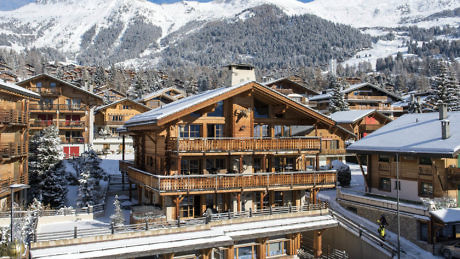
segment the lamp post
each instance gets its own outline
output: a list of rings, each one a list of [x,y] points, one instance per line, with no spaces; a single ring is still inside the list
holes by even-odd
[[[30,185],[24,184],[13,184],[9,186],[9,187],[11,191],[11,207],[10,214],[11,212],[10,231],[10,238],[11,244],[13,241],[13,213],[14,195],[14,190],[17,189],[25,189],[30,188]]]

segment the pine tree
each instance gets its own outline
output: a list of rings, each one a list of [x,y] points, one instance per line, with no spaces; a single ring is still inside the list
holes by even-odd
[[[342,84],[340,83],[335,79],[333,80],[331,84],[332,91],[332,95],[330,99],[330,103],[329,108],[330,112],[333,113],[339,111],[344,111],[349,110],[348,103],[345,101],[344,94],[342,91]]]
[[[142,77],[140,73],[139,72],[136,76],[136,79],[132,85],[128,88],[127,95],[129,99],[135,100],[141,98],[142,98],[143,95],[148,92],[148,86],[144,79]]]
[[[95,180],[91,175],[89,168],[85,168],[80,174],[78,195],[77,204],[78,207],[85,207],[87,206],[96,204],[97,194],[95,190]]]
[[[60,140],[57,128],[52,126],[46,128],[34,135],[30,141],[29,172],[29,178],[31,187],[29,192],[32,198],[36,198],[44,204],[48,204],[54,208],[59,208],[65,205],[65,200],[67,191],[65,179],[65,173],[61,166],[61,161],[63,157],[63,153],[60,144]]]
[[[99,185],[99,181],[107,177],[105,172],[100,166],[101,160],[93,149],[90,149],[90,150],[83,152],[79,158],[81,167],[84,170],[89,170],[92,178],[96,181],[96,185]]]
[[[77,161],[80,178],[79,179],[79,189],[77,202],[77,206],[84,207],[90,205],[94,205],[99,202],[99,191],[100,187],[99,184],[100,180],[106,178],[106,173],[100,166],[101,161],[94,150],[90,149],[89,151],[85,151],[80,157]]]
[[[449,70],[445,62],[441,61],[439,64],[439,75],[435,79],[432,94],[429,98],[430,103],[436,107],[440,107],[442,103],[447,104],[448,111],[460,110],[460,87],[455,77]]]
[[[116,194],[114,202],[114,214],[110,217],[112,222],[114,226],[123,226],[125,221],[123,213],[121,209],[120,204],[118,197]]]

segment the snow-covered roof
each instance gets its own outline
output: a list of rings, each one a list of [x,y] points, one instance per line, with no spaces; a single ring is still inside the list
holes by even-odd
[[[342,111],[336,112],[330,115],[330,117],[338,123],[340,124],[343,123],[354,123],[364,117],[374,113],[386,118],[389,120],[391,120],[390,118],[383,114],[373,109],[368,109],[370,110],[356,110]]]
[[[0,81],[0,88],[5,90],[23,95],[34,98],[40,99],[40,95],[34,92],[19,86],[8,82],[2,81]]]
[[[433,211],[430,212],[431,215],[440,220],[444,223],[460,223],[460,208],[446,208],[448,209],[444,209]]]
[[[151,108],[142,104],[127,98],[122,98],[124,99],[121,99],[105,105],[97,107],[95,110],[95,112],[97,112],[101,110],[105,109],[109,107],[117,104],[124,101],[128,101],[135,104],[143,107],[147,109],[147,110],[151,110]]]
[[[315,95],[316,95],[320,94],[318,92],[307,87],[294,81],[293,81],[286,77],[282,78],[281,78],[269,81],[263,84],[266,86],[269,86],[278,82],[284,81],[288,81],[305,89],[311,92],[315,93]]]
[[[179,94],[184,97],[186,96],[185,92],[182,91],[174,87],[169,87],[167,88],[161,89],[154,92],[150,93],[146,95],[141,98],[136,99],[136,102],[146,101],[151,99],[160,95],[164,95],[164,97],[171,99],[173,101],[174,101],[178,99],[174,97],[176,96],[168,95],[163,94],[169,91],[175,91]]]
[[[52,79],[63,84],[78,90],[90,95],[95,98],[100,99],[98,100],[103,100],[103,98],[91,92],[72,84],[66,81],[60,79],[56,77],[52,76],[48,74],[41,74],[34,76],[22,81],[21,81],[16,84],[21,85],[41,77],[47,77]]]
[[[403,100],[402,98],[388,91],[387,90],[377,86],[370,83],[361,83],[357,84],[354,84],[347,88],[342,90],[341,92],[345,94],[346,94],[361,88],[367,86],[371,87],[388,95],[398,100]],[[310,98],[310,101],[316,101],[331,98],[332,94],[332,92],[328,92],[330,93],[321,94]]]
[[[442,139],[441,124],[441,120],[439,120],[439,113],[406,114],[368,135],[364,138],[354,143],[347,148],[347,151],[364,153],[375,152],[393,153],[414,154],[426,154],[447,157],[452,157],[457,155],[460,151],[460,117],[460,111],[455,112],[449,112],[447,118],[450,122],[450,137],[446,139]]]

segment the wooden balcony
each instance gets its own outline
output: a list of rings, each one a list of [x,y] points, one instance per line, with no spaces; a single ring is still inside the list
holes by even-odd
[[[85,126],[85,122],[83,121],[69,121],[65,120],[67,121],[60,121],[59,124],[59,128],[84,128]]]
[[[10,186],[13,184],[28,184],[28,178],[23,175],[19,176],[21,177],[15,178],[9,178],[1,180],[0,181],[0,197],[4,197],[10,194],[11,191]]]
[[[322,149],[320,154],[323,155],[343,155],[347,154],[346,150],[344,149]]]
[[[168,150],[174,152],[227,152],[231,151],[238,152],[252,152],[275,151],[320,151],[321,145],[321,139],[316,137],[292,137],[290,138],[197,138],[191,139],[175,138],[170,140],[168,144]]]
[[[361,132],[365,132],[374,131],[382,127],[384,125],[378,124],[364,124],[359,126]]]
[[[363,105],[350,105],[349,108],[351,110],[364,110],[375,109],[379,111],[390,112],[402,112],[403,110],[403,108],[402,107],[390,106],[381,106]]]
[[[105,122],[105,125],[122,125],[127,121],[121,121],[109,120]]]
[[[0,145],[0,158],[3,159],[10,159],[16,157],[22,156],[26,156],[28,154],[28,150],[26,148],[26,144],[24,143],[3,143],[1,144]]]
[[[61,90],[55,87],[34,87],[29,89],[37,93],[38,93],[42,96],[57,96],[61,95]]]
[[[64,144],[85,144],[85,140],[84,137],[61,137],[61,143]]]
[[[122,172],[126,172],[128,171],[128,167],[133,166],[134,166],[134,161],[130,160],[119,160],[119,170]]]
[[[352,95],[348,95],[347,101],[348,99],[349,101],[356,100],[366,100],[373,101],[386,102],[388,101],[388,97],[386,96],[368,96]]]
[[[58,123],[54,120],[36,120],[38,119],[31,121],[30,126],[32,128],[44,128],[48,127],[52,125],[56,126],[57,124]]]
[[[234,174],[187,175],[165,176],[155,175],[135,168],[131,166],[128,169],[128,175],[131,181],[136,183],[145,185],[163,195],[192,194],[236,192],[246,191],[285,190],[303,190],[309,188],[335,188],[337,178],[335,170],[323,171],[301,171],[277,173]]]
[[[18,124],[27,126],[28,120],[28,113],[22,111],[18,111],[10,109],[1,109],[0,112],[0,124]]]
[[[453,183],[458,184],[460,184],[460,168],[447,168],[448,176],[448,180]]]
[[[29,105],[29,110],[32,112],[54,112],[59,111],[63,112],[80,113],[84,113],[86,112],[88,108],[86,105],[63,104],[59,104],[39,103],[33,103]]]

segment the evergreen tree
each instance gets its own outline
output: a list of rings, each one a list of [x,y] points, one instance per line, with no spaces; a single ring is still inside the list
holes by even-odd
[[[91,177],[95,179],[96,183],[96,185],[98,185],[100,180],[106,178],[106,174],[104,170],[100,167],[101,160],[93,149],[90,149],[90,150],[83,152],[79,158],[81,167],[84,170],[88,169],[90,171]]]
[[[433,84],[432,94],[429,98],[430,102],[436,107],[440,107],[442,103],[447,104],[448,111],[460,110],[460,87],[456,79],[449,70],[445,62],[441,61],[439,64],[439,75],[435,79],[434,86]]]
[[[118,197],[116,194],[114,202],[114,214],[110,216],[112,222],[114,226],[123,226],[125,221],[125,219],[123,213],[121,209],[120,204]]]
[[[59,208],[65,205],[65,200],[67,191],[65,179],[65,173],[61,165],[61,160],[63,157],[63,153],[61,149],[57,127],[51,126],[46,128],[34,135],[30,141],[29,172],[30,183],[31,187],[29,192],[32,198],[36,198],[44,204],[48,204],[54,208]]]
[[[127,92],[127,95],[129,99],[135,100],[141,98],[142,98],[143,95],[148,92],[148,86],[145,81],[140,74],[138,74],[136,75],[136,79],[134,83],[130,86]]]
[[[90,205],[94,205],[98,203],[100,198],[99,192],[100,186],[98,182],[106,177],[106,173],[100,166],[101,161],[98,157],[95,151],[91,149],[91,150],[84,152],[77,161],[80,178],[79,179],[79,189],[77,202],[77,206],[84,207]]]
[[[95,189],[96,183],[95,185],[95,180],[91,175],[90,169],[88,168],[84,168],[82,172],[80,173],[78,197],[77,202],[77,206],[80,207],[85,207],[87,206],[96,204],[97,200],[97,193]]]
[[[332,95],[330,99],[330,103],[329,108],[330,112],[333,113],[339,111],[344,111],[349,110],[348,104],[345,100],[344,95],[343,91],[342,93],[343,87],[341,83],[339,83],[335,78],[334,80],[331,84],[332,90]]]

